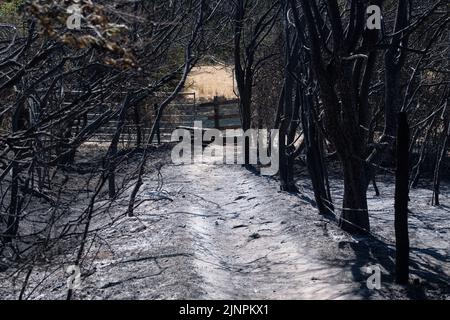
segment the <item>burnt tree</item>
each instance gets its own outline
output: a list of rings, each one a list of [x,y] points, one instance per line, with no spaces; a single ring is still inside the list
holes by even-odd
[[[395,226],[396,248],[396,282],[400,284],[407,284],[409,276],[409,247],[408,224],[408,212],[409,190],[409,147],[410,133],[406,113],[401,112],[398,116],[397,142],[396,147],[397,166],[396,171],[395,202]]]

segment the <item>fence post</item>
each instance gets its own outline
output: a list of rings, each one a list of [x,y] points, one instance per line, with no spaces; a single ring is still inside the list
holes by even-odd
[[[218,97],[216,96],[214,96],[213,104],[214,108],[214,127],[217,129],[219,129],[220,125],[219,120],[220,120],[219,109]]]
[[[161,143],[160,131],[160,127],[159,120],[156,124],[156,130],[157,144],[160,145]],[[154,109],[155,117],[156,119],[158,112],[158,104],[155,103],[154,105]]]
[[[408,212],[409,190],[409,147],[410,131],[407,120],[407,116],[405,112],[398,113],[398,121],[396,155],[397,162],[396,167],[395,202],[395,226],[396,248],[396,282],[399,284],[407,284],[409,277],[409,247],[408,224]]]

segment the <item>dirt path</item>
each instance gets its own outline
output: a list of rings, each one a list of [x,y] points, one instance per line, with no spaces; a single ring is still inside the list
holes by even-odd
[[[238,166],[230,166],[206,164],[195,164],[176,167],[181,177],[193,184],[184,185],[185,203],[179,203],[188,218],[186,222],[186,229],[192,240],[195,270],[202,279],[203,298],[222,299],[324,299],[359,298],[355,291],[361,286],[352,282],[340,267],[321,262],[323,252],[320,244],[306,239],[314,236],[327,234],[327,240],[339,242],[341,235],[331,236],[325,221],[320,223],[316,212],[307,201],[296,196],[278,192],[278,187],[276,182],[267,178],[257,176]],[[168,182],[172,189],[177,183]]]

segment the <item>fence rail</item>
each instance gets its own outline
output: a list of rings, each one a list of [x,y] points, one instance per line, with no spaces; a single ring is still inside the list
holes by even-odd
[[[201,121],[204,128],[215,128],[220,130],[241,128],[241,122],[239,110],[239,99],[227,100],[216,97],[211,101],[196,104],[195,93],[183,93],[172,103],[167,107],[162,116],[153,143],[170,142],[172,132],[179,127],[193,127],[195,121]],[[157,104],[154,108],[147,108],[147,112],[140,118],[138,123],[133,123],[133,121],[128,121],[123,130],[121,137],[121,143],[131,143],[137,140],[137,136],[141,135],[144,141],[151,131],[155,117]],[[110,141],[117,127],[117,119],[112,119],[93,136],[88,142],[104,143]],[[96,120],[101,113],[87,113],[86,123],[89,124]],[[156,96],[165,97],[162,93]]]

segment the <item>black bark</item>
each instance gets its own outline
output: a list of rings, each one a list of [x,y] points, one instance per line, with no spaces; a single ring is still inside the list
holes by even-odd
[[[396,150],[397,156],[396,183],[395,192],[395,225],[396,247],[396,282],[399,284],[407,284],[409,276],[409,247],[408,224],[408,211],[409,189],[409,143],[410,133],[406,113],[401,112],[398,116],[397,146]]]

